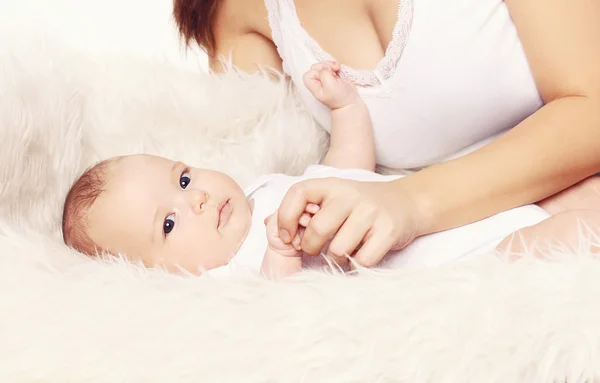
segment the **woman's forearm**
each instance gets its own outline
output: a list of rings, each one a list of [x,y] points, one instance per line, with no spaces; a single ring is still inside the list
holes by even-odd
[[[502,137],[469,155],[431,167],[394,182],[415,201],[420,218],[419,236],[456,227],[471,223],[508,209],[541,200],[570,186],[600,170],[600,100],[587,97],[565,97],[549,103]]]

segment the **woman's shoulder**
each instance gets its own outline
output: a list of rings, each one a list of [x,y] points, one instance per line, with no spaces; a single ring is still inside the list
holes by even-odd
[[[214,26],[215,32],[219,31],[222,35],[231,37],[231,36],[243,34],[251,32],[257,32],[263,34],[268,34],[269,27],[267,19],[267,11],[264,0],[220,0],[219,6]]]

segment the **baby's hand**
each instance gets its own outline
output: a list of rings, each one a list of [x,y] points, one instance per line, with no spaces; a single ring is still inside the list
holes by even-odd
[[[262,272],[267,278],[274,279],[282,278],[296,273],[302,271],[302,251],[300,246],[302,235],[304,231],[303,227],[307,226],[313,216],[319,209],[318,205],[310,204],[306,207],[305,213],[301,217],[299,221],[300,226],[297,234],[291,244],[284,243],[279,236],[277,225],[277,212],[266,218],[264,222],[267,230],[268,247],[265,253],[261,269]]]
[[[282,241],[279,235],[277,221],[277,212],[276,212],[265,219],[266,231],[269,249],[272,250],[279,255],[286,257],[293,257],[302,256],[302,252],[295,248],[292,243],[287,244]]]
[[[308,72],[304,76],[304,82],[306,86],[311,92],[315,98],[333,110],[355,103],[360,99],[355,85],[346,80],[341,78],[338,73],[340,69],[339,63],[327,61],[319,64],[314,64]]]
[[[305,211],[299,219],[299,227],[298,232],[290,244],[285,244],[279,236],[277,221],[277,211],[263,221],[266,226],[266,230],[269,247],[273,250],[282,255],[291,257],[296,256],[301,256],[302,252],[300,246],[304,229],[309,224],[311,217],[319,211],[319,206],[314,204],[308,204],[305,209]]]

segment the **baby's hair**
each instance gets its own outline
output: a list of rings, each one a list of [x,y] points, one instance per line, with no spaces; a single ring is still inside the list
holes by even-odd
[[[194,41],[210,55],[214,54],[215,47],[214,24],[220,0],[173,0],[173,15],[177,25],[180,36],[184,39],[186,46],[189,46],[191,41]]]
[[[102,251],[93,241],[88,233],[88,224],[87,220],[88,212],[91,207],[104,190],[109,166],[115,159],[107,159],[89,168],[78,178],[69,191],[66,197],[63,212],[62,223],[63,241],[69,246],[85,254],[92,256]]]

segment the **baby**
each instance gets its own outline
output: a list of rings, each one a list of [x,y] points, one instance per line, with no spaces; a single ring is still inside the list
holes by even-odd
[[[183,269],[195,274],[229,265],[230,269],[232,258],[242,252],[254,262],[238,262],[237,266],[262,263],[262,256],[270,252],[281,251],[285,261],[301,253],[280,241],[276,234],[268,236],[272,246],[266,242],[265,221],[271,230],[277,222],[266,219],[273,214],[289,186],[303,178],[280,175],[265,176],[246,192],[230,177],[220,172],[192,167],[160,157],[148,155],[131,155],[108,159],[87,170],[74,184],[66,197],[63,216],[63,234],[65,243],[88,255],[104,252],[123,255],[132,261],[139,261],[148,266],[162,266],[172,271]],[[324,159],[324,167],[363,169],[371,173],[375,167],[375,147],[368,110],[354,86],[337,75],[339,64],[331,62],[313,65],[304,77],[305,85],[314,96],[332,110],[330,147]],[[279,196],[270,195],[265,199],[260,197],[258,205],[252,195],[267,184],[278,186]],[[295,257],[293,264],[281,264],[288,267],[287,274],[302,267],[300,258]],[[302,225],[319,208],[310,204],[301,220]],[[311,167],[305,174],[318,171],[320,167]]]
[[[125,255],[130,261],[140,261],[148,267],[160,266],[172,271],[185,270],[194,274],[237,274],[247,271],[254,273],[261,272],[271,278],[283,277],[298,272],[304,267],[327,266],[327,261],[320,257],[303,257],[298,236],[290,246],[278,238],[276,214],[283,197],[293,184],[307,178],[334,177],[377,182],[395,179],[400,177],[375,174],[375,143],[369,113],[355,86],[338,76],[338,63],[326,62],[314,66],[304,75],[305,91],[309,91],[323,104],[331,110],[330,146],[322,164],[308,167],[302,176],[294,177],[278,174],[265,175],[244,191],[229,176],[216,171],[194,168],[182,163],[151,155],[137,155],[117,157],[104,161],[87,171],[75,182],[66,198],[63,217],[63,232],[65,243],[90,256],[100,252]],[[437,265],[461,258],[490,253],[501,240],[524,226],[536,224],[549,216],[534,204],[502,213],[470,225],[418,238],[404,249],[386,256],[379,267],[416,267]],[[319,206],[308,204],[299,222],[305,228],[313,215],[318,212]]]

